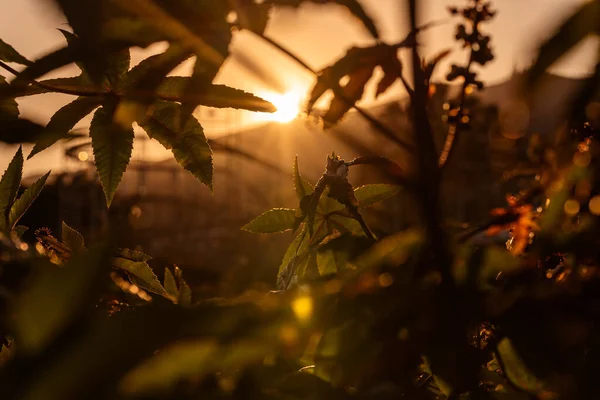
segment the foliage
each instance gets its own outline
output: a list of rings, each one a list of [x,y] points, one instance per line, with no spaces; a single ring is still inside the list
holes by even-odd
[[[377,65],[385,70],[380,92],[402,76],[396,50],[407,46],[413,56],[413,86],[405,85],[410,97],[418,172],[413,176],[393,160],[371,155],[348,161],[331,152],[321,177],[314,185],[302,176],[296,158],[292,180],[298,204],[295,209],[275,208],[262,214],[241,228],[252,234],[293,234],[277,274],[277,291],[265,293],[248,292],[234,299],[196,299],[178,266],[165,268],[162,282],[144,252],[118,247],[112,234],[93,244],[64,222],[59,240],[47,230],[36,231],[37,243],[24,242],[18,221],[42,190],[48,173],[19,195],[24,159],[20,146],[0,181],[0,394],[7,399],[159,399],[236,398],[299,399],[303,398],[510,399],[595,399],[600,368],[598,318],[600,263],[597,250],[600,226],[600,147],[596,126],[575,108],[568,121],[569,135],[552,152],[561,155],[541,161],[527,190],[509,197],[505,208],[492,210],[490,219],[454,237],[447,232],[440,206],[441,171],[455,141],[446,142],[445,159],[438,159],[426,110],[431,72],[444,53],[424,63],[416,47],[416,0],[408,0],[412,32],[402,46],[379,43],[373,47],[353,50],[318,76],[311,103],[329,88],[336,94],[325,119],[334,125],[357,101]],[[90,130],[96,165],[109,206],[131,154],[134,121],[174,154],[176,161],[212,188],[212,152],[199,122],[191,115],[198,104],[270,111],[270,105],[250,94],[211,84],[227,52],[232,33],[225,17],[234,10],[236,27],[262,35],[272,6],[300,6],[301,0],[182,1],[136,0],[125,2],[56,0],[76,34],[64,32],[69,45],[30,63],[5,42],[0,42],[0,61],[27,65],[10,84],[1,82],[0,120],[4,142],[36,142],[32,155],[67,137],[79,120],[96,109]],[[449,78],[463,77],[462,100],[469,85],[479,85],[469,65],[492,61],[489,38],[479,32],[479,24],[495,16],[488,2],[469,0],[466,7],[449,11],[466,19],[470,27],[459,25],[457,38],[469,48],[470,60],[466,67],[453,66]],[[597,26],[597,1],[583,5],[544,46],[530,76],[532,84],[544,69]],[[415,197],[421,221],[405,231],[373,233],[364,208],[396,200],[398,195]],[[31,135],[33,125],[19,118],[15,97],[58,91],[79,97],[56,113],[43,131]],[[357,164],[379,167],[392,182],[353,187],[348,171]],[[167,40],[170,48],[129,69],[129,48]],[[377,39],[377,28],[357,1],[304,1],[314,3],[335,3],[349,9]],[[73,61],[83,70],[79,77],[36,81],[41,75]],[[492,235],[508,229],[512,236],[506,246],[479,243],[470,239],[482,232]],[[192,77],[166,77],[171,70],[194,54],[196,59]],[[587,86],[573,104],[585,108],[597,87],[599,68]],[[461,127],[467,114],[461,100],[453,120],[448,119],[449,129]],[[347,74],[351,80],[341,89],[336,81]]]

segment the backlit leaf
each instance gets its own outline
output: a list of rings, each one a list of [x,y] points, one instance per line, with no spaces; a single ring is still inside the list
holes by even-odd
[[[43,176],[26,189],[22,195],[14,202],[10,210],[9,221],[9,228],[14,227],[27,210],[35,200],[38,196],[43,188],[50,173],[50,171]]]
[[[295,210],[293,209],[275,208],[277,209],[272,209],[262,214],[244,226],[242,230],[253,233],[277,233],[292,229],[295,219]]]
[[[275,112],[276,108],[271,103],[252,94],[223,85],[217,85],[211,84],[201,93],[185,93],[185,89],[189,85],[190,77],[173,76],[166,78],[158,88],[156,93],[156,97],[163,100],[180,102],[187,101],[192,101],[204,106],[218,108],[230,108],[243,109],[260,112]]]
[[[114,267],[122,270],[131,278],[133,283],[150,292],[164,296],[167,296],[167,293],[154,273],[151,267],[145,262],[129,260],[121,257],[116,257],[112,259],[111,263]]]
[[[72,135],[68,134],[78,122],[90,113],[101,104],[102,98],[86,97],[80,97],[58,110],[52,117],[41,135],[36,141],[35,145],[28,157],[28,159],[32,157],[36,154],[51,146],[59,140],[68,138]]]
[[[367,207],[392,197],[398,193],[399,193],[402,188],[401,186],[389,184],[369,184],[356,188],[354,191],[355,196],[359,203],[359,207]]]
[[[152,257],[140,251],[133,250],[125,248],[126,249],[119,249],[118,254],[117,252],[118,257],[119,257],[134,261],[138,261],[143,262],[148,261],[152,259]]]
[[[62,224],[62,242],[74,253],[78,252],[85,249],[85,244],[83,236],[76,230],[68,225],[63,221]]]
[[[195,177],[212,189],[213,166],[212,163],[212,151],[207,141],[202,128],[198,121],[194,118],[189,118],[186,123],[182,132],[178,131],[177,127],[180,116],[180,106],[176,104],[163,102],[157,102],[153,107],[152,113],[144,122],[140,124],[150,137],[156,139],[167,149],[171,149],[178,163],[187,170],[191,172]]]
[[[0,182],[0,230],[4,230],[8,229],[9,213],[17,195],[22,177],[23,161],[24,163],[23,154],[20,146],[4,173]]]
[[[293,170],[294,187],[295,189],[298,201],[301,201],[304,197],[313,193],[313,186],[306,179],[301,176],[298,165],[298,156],[296,156],[294,161]]]
[[[172,299],[177,302],[179,301],[179,290],[177,284],[173,275],[169,269],[165,267],[164,276],[164,281],[163,285],[165,290]]]
[[[117,188],[130,160],[132,152],[134,135],[133,128],[125,128],[113,123],[113,116],[111,112],[104,107],[100,107],[95,113],[90,126],[90,133],[96,166],[104,192],[106,197],[107,205],[110,206]]]

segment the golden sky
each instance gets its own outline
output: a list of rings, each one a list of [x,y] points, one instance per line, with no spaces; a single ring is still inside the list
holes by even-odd
[[[497,0],[492,2],[498,11],[496,18],[485,27],[491,35],[496,59],[482,70],[480,76],[489,83],[501,81],[509,77],[515,66],[522,68],[534,59],[536,44],[552,33],[554,27],[586,0]],[[348,19],[346,13],[334,6],[304,5],[296,12],[286,9],[275,12],[266,33],[287,47],[317,69],[324,67],[342,56],[350,46],[372,44],[372,40],[359,24]],[[55,28],[63,26],[65,20],[44,0],[2,0],[0,19],[0,37],[29,58],[33,59],[61,45],[64,39]],[[285,86],[286,90],[304,90],[312,84],[312,77],[284,56],[249,34],[242,32],[235,37],[231,47],[232,52],[242,52],[244,56],[257,60],[259,65],[274,76],[275,85],[269,86],[240,67],[233,58],[228,60],[217,77],[219,82],[257,93],[273,92],[273,86]],[[408,30],[403,0],[362,0],[363,5],[380,26],[383,40],[392,43],[405,36]],[[555,73],[580,77],[590,73],[596,61],[594,45],[598,38],[594,37],[585,41],[553,68]],[[465,55],[453,40],[455,21],[449,19],[446,23],[427,32],[421,40],[424,55],[431,55],[448,47],[455,50],[446,62],[463,61]],[[20,102],[22,114],[43,123],[60,107],[70,100],[68,96],[48,94]],[[420,0],[423,10],[421,16],[424,22],[448,18],[447,6],[464,4],[464,0]],[[27,169],[30,173],[52,165],[58,165],[59,152],[48,150],[33,158]],[[4,170],[14,149],[0,146],[0,171]],[[391,91],[383,97],[383,101],[403,95],[401,85],[395,84]],[[60,71],[63,76],[77,75],[76,67],[67,67]],[[143,52],[135,52],[134,63],[143,58]],[[184,75],[189,67],[184,66],[176,72]],[[447,71],[447,64],[439,67],[440,72]],[[77,127],[85,128],[85,122]]]

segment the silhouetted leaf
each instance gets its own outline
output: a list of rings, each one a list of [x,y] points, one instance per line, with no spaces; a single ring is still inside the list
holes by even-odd
[[[107,90],[96,85],[92,82],[84,75],[80,75],[75,77],[59,78],[43,80],[39,81],[39,84],[32,84],[22,87],[15,91],[14,96],[17,97],[21,97],[62,91],[60,92],[70,92],[90,95],[99,94],[105,94],[109,92]]]
[[[22,150],[20,146],[4,173],[0,182],[0,230],[7,230],[9,227],[9,213],[17,195],[22,177],[23,162],[24,162]]]
[[[262,4],[257,4],[251,1],[239,0],[234,0],[234,9],[237,14],[238,24],[240,28],[249,30],[263,35],[269,19],[271,9],[271,5],[266,2]]]
[[[102,99],[93,97],[80,97],[58,110],[52,117],[40,137],[37,138],[35,145],[28,157],[28,159],[32,157],[36,154],[51,146],[59,140],[68,138],[73,136],[69,132],[78,122],[90,113],[96,108],[101,105]]]
[[[1,61],[17,63],[23,65],[28,65],[32,62],[28,60],[20,54],[11,46],[0,39],[0,59]]]
[[[292,229],[295,218],[295,210],[293,209],[276,208],[267,211],[254,219],[243,227],[242,230],[253,233],[277,233]]]
[[[80,60],[81,55],[78,52],[76,47],[66,46],[43,56],[35,61],[22,71],[15,78],[11,83],[12,88],[10,89],[17,91],[26,86],[32,81],[56,69],[76,61]]]
[[[9,219],[9,228],[12,229],[39,195],[50,173],[50,171],[43,176],[26,189],[22,195],[14,202],[10,210]]]
[[[0,121],[9,121],[18,118],[19,114],[19,110],[18,105],[16,101],[13,97],[2,97],[0,100]],[[0,75],[0,87],[5,88],[9,86],[4,77]]]
[[[535,64],[528,72],[528,78],[530,83],[535,83],[549,67],[553,65],[561,56],[565,54],[578,43],[583,40],[586,36],[600,32],[600,4],[596,1],[591,1],[584,4],[559,27],[558,32],[541,46],[538,57]]]
[[[146,262],[129,260],[121,257],[116,257],[111,260],[111,264],[115,267],[124,271],[129,276],[133,283],[139,286],[143,289],[156,294],[164,296],[168,296],[167,293],[154,273],[152,269]]]
[[[182,132],[178,132],[177,127],[180,116],[180,106],[163,102],[157,102],[153,107],[151,115],[141,125],[151,138],[158,140],[165,148],[171,149],[178,163],[193,174],[198,179],[212,190],[212,179],[213,175],[212,156],[212,152],[204,134],[202,127],[195,118],[189,118]]]
[[[126,169],[132,153],[134,134],[131,126],[127,129],[113,123],[113,116],[111,112],[104,107],[100,107],[95,113],[90,126],[90,135],[92,139],[92,145],[94,153],[95,163],[106,198],[107,204],[109,208],[122,176]]]
[[[187,77],[174,76],[166,78],[156,91],[156,97],[163,100],[180,102],[187,101],[193,101],[200,105],[217,108],[231,108],[242,109],[261,112],[275,112],[276,108],[271,103],[252,94],[223,85],[217,85],[211,84],[205,88],[204,92],[200,93],[185,93],[186,88],[190,83],[191,78]]]
[[[66,246],[68,248],[74,253],[81,251],[85,249],[85,244],[83,236],[76,230],[68,226],[63,220],[62,225],[62,241]]]
[[[402,189],[401,186],[389,184],[370,184],[359,187],[354,190],[354,194],[359,203],[359,207],[367,207],[392,197],[399,193]]]
[[[297,7],[303,2],[308,1],[318,4],[337,4],[344,7],[354,16],[360,20],[374,38],[379,38],[379,34],[376,26],[372,19],[371,19],[357,0],[268,0],[268,2],[278,5],[292,6]]]
[[[182,279],[180,279],[179,290],[178,302],[181,306],[188,307],[192,305],[192,293],[190,288],[188,284]]]
[[[535,395],[544,389],[544,383],[537,378],[525,364],[523,360],[516,350],[510,339],[506,337],[501,339],[497,346],[497,355],[501,363],[503,371],[507,378],[515,385],[521,389]]]

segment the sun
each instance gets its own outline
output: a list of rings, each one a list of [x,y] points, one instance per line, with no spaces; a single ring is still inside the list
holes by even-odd
[[[266,119],[282,123],[287,123],[297,118],[301,110],[302,96],[296,91],[291,91],[283,94],[269,93],[260,96],[272,103],[276,107],[277,111],[273,113],[265,115]]]

